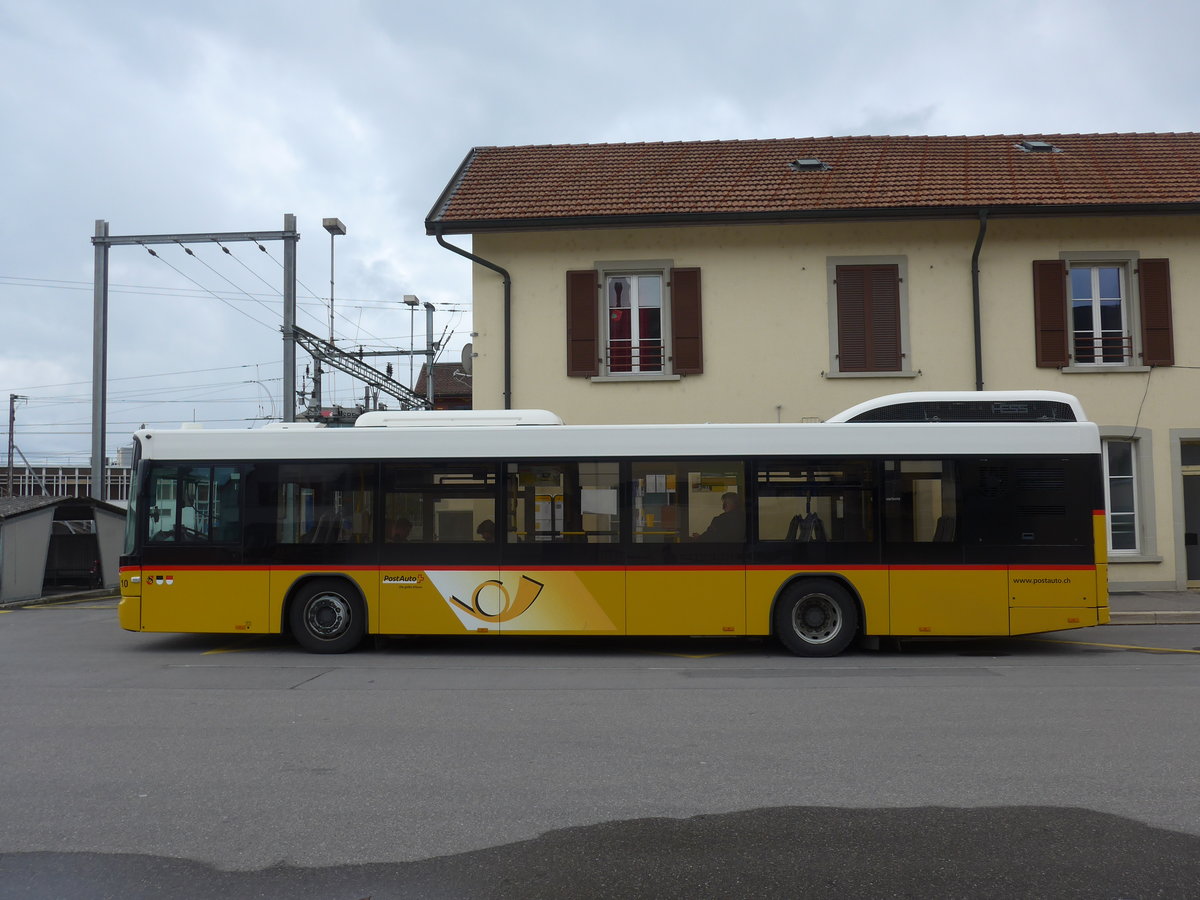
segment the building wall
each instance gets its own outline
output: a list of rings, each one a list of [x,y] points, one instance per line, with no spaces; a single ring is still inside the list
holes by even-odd
[[[909,315],[919,315],[930,302],[957,292],[965,298],[957,314],[938,316],[941,331],[970,329],[969,258],[975,235],[974,223],[951,222],[929,227],[918,249],[902,227],[886,224],[674,228],[475,236],[474,252],[509,269],[513,282],[513,406],[551,408],[572,422],[791,421],[827,416],[877,394],[913,388],[919,379],[825,379],[830,363],[826,258],[857,248],[854,255],[877,256],[904,254],[923,260],[922,292],[909,294],[921,305]],[[704,373],[675,381],[604,383],[565,377],[565,271],[591,268],[599,260],[671,259],[679,267],[700,266],[703,287]],[[502,407],[502,292],[499,278],[483,267],[475,267],[475,408]],[[940,352],[938,333],[914,330],[913,364],[936,364],[939,377],[965,388],[973,384],[971,348],[954,357]]]
[[[979,223],[965,220],[940,222],[815,223],[490,234],[474,236],[473,252],[508,269],[512,277],[512,407],[553,409],[573,424],[612,422],[735,422],[820,420],[863,400],[896,391],[975,388],[970,265]],[[1107,436],[1136,436],[1143,469],[1141,505],[1142,553],[1113,557],[1112,582],[1134,588],[1184,587],[1183,518],[1179,470],[1181,443],[1200,423],[1192,396],[1200,380],[1200,354],[1193,354],[1187,337],[1200,332],[1200,262],[1195,253],[1200,224],[1194,217],[1071,218],[990,221],[980,260],[984,389],[1052,389],[1076,394]],[[1057,259],[1062,252],[1126,252],[1170,259],[1176,367],[1067,373],[1035,366],[1032,260]],[[565,272],[592,268],[601,260],[670,259],[676,267],[700,266],[703,290],[704,373],[676,380],[600,382],[566,376]],[[910,376],[831,377],[830,257],[899,257],[905,260]],[[503,407],[502,285],[496,274],[474,266],[474,407],[480,409]]]

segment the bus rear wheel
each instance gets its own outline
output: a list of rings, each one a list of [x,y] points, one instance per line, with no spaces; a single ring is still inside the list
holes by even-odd
[[[294,598],[289,611],[289,622],[293,636],[305,650],[320,653],[339,653],[351,651],[360,644],[365,634],[365,615],[363,605],[355,590],[342,580],[324,579],[306,584]]]
[[[795,584],[786,589],[776,604],[773,616],[774,632],[784,646],[795,655],[813,657],[830,657],[841,653],[855,637],[859,626],[858,608],[852,596],[841,584],[831,580],[811,580]]]

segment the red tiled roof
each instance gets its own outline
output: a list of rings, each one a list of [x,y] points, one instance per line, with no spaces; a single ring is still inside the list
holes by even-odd
[[[465,397],[470,398],[472,394],[471,381],[463,372],[458,363],[434,363],[434,398]],[[423,397],[426,391],[427,364],[422,364],[414,390],[419,395]]]
[[[1200,133],[1148,134],[831,137],[822,138],[658,143],[481,147],[472,151],[430,214],[426,230],[458,233],[499,228],[558,227],[579,224],[618,224],[621,220],[677,221],[828,217],[840,212],[882,216],[899,210],[914,214],[951,214],[985,207],[1010,212],[1129,206],[1150,207],[1200,204]],[[797,159],[818,159],[830,167],[824,171],[795,171],[788,165]],[[1046,141],[1062,152],[1030,152],[1019,147],[1022,140]]]

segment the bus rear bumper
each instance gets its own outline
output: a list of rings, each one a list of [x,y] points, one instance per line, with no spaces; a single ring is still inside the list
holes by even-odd
[[[1088,627],[1108,622],[1108,609],[1091,607],[1011,607],[1010,612],[1010,627],[1012,635],[1030,634]]]

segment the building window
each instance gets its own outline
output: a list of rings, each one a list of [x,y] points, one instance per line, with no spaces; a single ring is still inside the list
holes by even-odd
[[[827,261],[829,278],[831,358],[830,375],[910,375],[907,333],[906,261],[904,257],[881,257],[877,258],[832,258]]]
[[[1126,274],[1123,266],[1113,264],[1101,265],[1070,265],[1069,270],[1072,339],[1071,344],[1074,362],[1079,365],[1110,364],[1129,365],[1133,355],[1133,342],[1126,302]]]
[[[595,269],[567,271],[567,375],[573,377],[655,377],[702,374],[703,362],[700,268],[675,268],[670,261],[598,262]]]
[[[1139,553],[1137,461],[1137,445],[1133,440],[1105,439],[1104,444],[1104,454],[1105,498],[1108,515],[1109,551],[1115,553]]]
[[[659,272],[648,273],[612,274],[606,276],[605,293],[607,298],[606,335],[606,368],[609,374],[663,372],[664,363],[663,274]]]
[[[1034,288],[1037,366],[1044,367],[1094,369],[1098,367],[1122,367],[1174,365],[1169,266],[1167,259],[1140,259],[1136,252],[1064,252],[1058,260],[1034,261]]]

